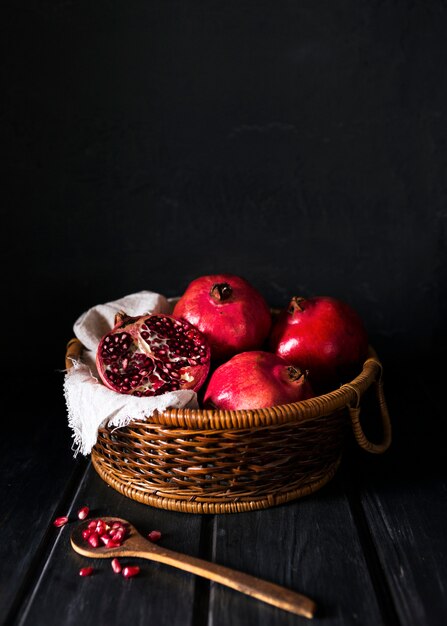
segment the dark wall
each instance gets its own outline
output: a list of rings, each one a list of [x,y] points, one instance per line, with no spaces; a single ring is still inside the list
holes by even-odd
[[[361,313],[383,358],[398,363],[401,358],[429,359],[440,355],[446,344],[443,322],[446,316],[447,110],[447,6],[444,2],[318,1],[131,1],[46,1],[38,3],[9,1],[2,10],[3,69],[2,144],[5,154],[3,276],[8,292],[8,316],[14,319],[3,343],[13,356],[2,368],[39,356],[40,368],[62,368],[66,340],[72,336],[72,323],[86,308],[145,288],[175,296],[197,275],[224,271],[246,275],[274,305],[285,305],[291,294],[327,294],[347,300]]]

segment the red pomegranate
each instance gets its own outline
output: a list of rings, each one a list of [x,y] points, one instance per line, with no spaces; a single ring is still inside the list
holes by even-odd
[[[263,351],[248,351],[237,354],[216,369],[211,376],[204,395],[204,406],[228,410],[267,408],[276,405],[300,401],[313,397],[313,391],[305,373],[290,365],[282,358],[272,353]]]
[[[359,314],[346,303],[331,297],[317,296],[312,298],[293,297],[287,309],[282,311],[273,325],[269,339],[269,346],[271,350],[291,363],[310,372],[309,378],[315,390],[326,391],[346,381],[356,374],[366,356],[368,345],[367,333]]]
[[[117,316],[115,327],[101,339],[97,350],[96,361],[99,374],[105,385],[116,392],[138,396],[154,396],[170,391],[185,389],[198,390],[205,381],[210,368],[210,348],[203,334],[186,321],[162,314],[156,314],[133,317],[123,314]]]
[[[265,298],[245,279],[236,275],[222,274],[202,276],[192,281],[188,286],[174,308],[173,315],[177,317],[188,321],[201,331],[207,338],[211,348],[211,358],[215,361],[224,361],[239,352],[261,348],[269,333],[271,326],[271,313]]]

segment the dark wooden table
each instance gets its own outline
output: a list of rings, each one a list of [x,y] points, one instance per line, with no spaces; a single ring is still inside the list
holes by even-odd
[[[69,534],[77,523],[76,511],[87,503],[93,515],[117,515],[128,519],[144,532],[159,528],[163,546],[221,563],[307,594],[318,603],[315,625],[418,626],[447,624],[447,486],[444,461],[446,444],[445,415],[436,397],[443,380],[411,371],[406,374],[386,373],[385,389],[394,430],[392,448],[382,456],[374,456],[349,445],[335,479],[317,493],[288,504],[256,512],[212,516],[171,512],[144,506],[117,493],[100,479],[87,458],[73,457],[62,392],[62,372],[51,372],[22,393],[23,412],[3,417],[0,462],[0,620],[7,625],[106,625],[231,626],[304,624],[311,622],[185,572],[147,561],[128,559],[142,568],[140,576],[127,580],[113,573],[108,560],[89,560],[70,549]],[[52,525],[55,516],[68,514],[72,521],[59,530]],[[94,565],[94,575],[85,579],[78,575],[80,567]]]

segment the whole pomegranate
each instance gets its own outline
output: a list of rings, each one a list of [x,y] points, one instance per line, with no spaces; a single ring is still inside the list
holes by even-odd
[[[270,309],[264,297],[244,278],[228,274],[202,276],[192,281],[176,304],[173,311],[174,316],[188,321],[201,331],[207,337],[211,350],[211,358],[215,361],[224,361],[239,352],[261,348],[269,333],[272,319]]]
[[[177,319],[164,314],[155,314],[132,317],[122,314],[118,314],[114,328],[102,337],[97,350],[96,361],[98,372],[105,385],[116,392],[138,396],[155,396],[170,391],[185,389],[198,390],[205,381],[210,367],[210,348],[203,334],[186,321]]]
[[[348,304],[332,297],[318,296],[310,298],[293,297],[287,309],[283,310],[273,324],[269,339],[269,348],[274,352],[296,366],[309,370],[310,374],[309,378],[315,390],[325,391],[346,381],[357,372],[366,355],[368,347],[367,333],[360,317]]]
[[[272,353],[263,351],[248,351],[237,354],[216,369],[211,376],[204,395],[204,406],[228,410],[267,408],[271,406],[295,402],[313,397],[314,393],[305,373],[295,367],[290,365],[282,358]]]

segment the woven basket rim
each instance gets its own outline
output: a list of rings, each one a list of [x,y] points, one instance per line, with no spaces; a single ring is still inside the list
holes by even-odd
[[[248,428],[277,425],[292,421],[302,422],[310,419],[317,418],[348,406],[359,403],[361,397],[366,390],[381,374],[382,366],[373,348],[369,347],[368,355],[359,374],[351,381],[330,392],[302,401],[258,409],[225,410],[217,409],[167,409],[162,413],[154,414],[148,421],[171,426],[177,426],[195,429],[199,428],[208,429]]]
[[[380,378],[382,371],[382,365],[373,347],[369,346],[367,356],[359,373],[353,380],[327,393],[297,402],[259,409],[249,409],[231,410],[195,408],[175,408],[167,409],[162,412],[156,411],[144,421],[135,421],[133,425],[137,424],[141,426],[152,423],[173,427],[199,430],[236,428],[237,429],[277,425],[293,421],[301,422],[317,418],[343,408],[358,405],[361,397],[368,387]],[[68,342],[65,361],[67,369],[71,367],[74,360],[79,359],[82,353],[83,347],[79,339],[73,338]]]

